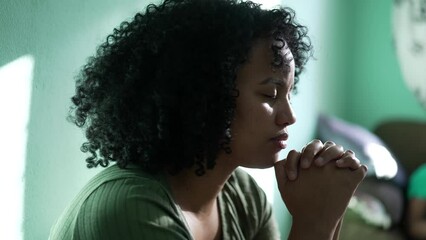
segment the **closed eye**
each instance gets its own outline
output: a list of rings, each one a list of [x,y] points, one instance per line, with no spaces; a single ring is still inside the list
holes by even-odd
[[[264,94],[262,95],[266,98],[273,99],[277,99],[277,94],[270,95],[268,94]]]

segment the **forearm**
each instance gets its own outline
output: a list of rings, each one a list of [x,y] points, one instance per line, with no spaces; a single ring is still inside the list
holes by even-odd
[[[340,231],[342,225],[343,217],[342,217],[339,222],[334,232],[333,239],[333,240],[337,240],[339,239]]]
[[[288,239],[289,240],[334,240],[333,235],[335,232],[336,227],[328,227],[325,225],[321,223],[315,223],[311,224],[298,222],[297,221],[293,221],[293,222]]]
[[[418,198],[414,198],[409,201],[408,212],[408,230],[411,236],[420,239],[426,239],[426,221],[425,217],[426,211],[426,200],[424,199]]]
[[[426,237],[426,220],[420,220],[422,221],[418,221],[412,224],[409,229],[410,233],[411,236],[420,239],[425,239]]]

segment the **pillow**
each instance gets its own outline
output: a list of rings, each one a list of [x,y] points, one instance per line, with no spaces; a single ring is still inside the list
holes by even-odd
[[[388,149],[384,142],[374,134],[361,126],[333,117],[320,114],[318,119],[317,128],[317,136],[320,140],[325,141],[329,140],[341,145],[346,149],[350,149],[355,152],[357,158],[368,167],[368,172],[367,176],[373,176],[379,179],[391,180],[401,186],[405,186],[406,182],[406,175],[402,167]]]

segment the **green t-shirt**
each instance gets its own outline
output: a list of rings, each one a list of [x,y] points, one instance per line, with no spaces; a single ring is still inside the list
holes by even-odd
[[[145,172],[136,167],[129,167],[123,170],[114,165],[97,174],[81,191],[52,228],[49,240],[71,240],[146,239],[153,240],[176,239],[180,240],[192,238],[180,208],[176,205],[171,196],[170,190],[163,175],[152,175]],[[222,225],[222,236],[224,240],[233,239],[237,240],[250,239],[266,240],[271,239],[279,239],[278,231],[272,214],[272,210],[264,193],[250,176],[242,170],[237,169],[226,183],[218,199]]]
[[[426,164],[423,164],[415,170],[411,176],[408,188],[408,196],[410,199],[415,198],[422,199],[426,199]]]

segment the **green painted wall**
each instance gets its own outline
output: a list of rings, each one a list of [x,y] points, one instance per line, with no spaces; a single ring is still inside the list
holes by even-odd
[[[326,29],[328,36],[326,45],[330,53],[327,65],[324,66],[323,82],[331,91],[330,95],[326,94],[321,100],[321,109],[328,113],[332,113],[347,120],[361,125],[372,130],[381,122],[392,119],[409,119],[426,120],[426,112],[415,99],[404,83],[393,46],[392,31],[392,7],[393,1],[387,0],[332,0],[332,15],[328,19],[330,28]],[[331,109],[327,108],[328,103],[332,105]]]
[[[24,238],[30,240],[47,239],[50,227],[68,203],[88,179],[95,174],[98,170],[87,170],[84,163],[85,156],[79,151],[80,146],[83,141],[83,135],[80,130],[69,123],[65,120],[70,102],[70,97],[74,91],[74,76],[87,57],[95,52],[95,47],[102,42],[108,33],[123,20],[134,15],[136,11],[145,5],[147,1],[123,0],[119,2],[112,0],[77,0],[73,1],[57,0],[45,0],[41,1],[2,1],[0,8],[0,67],[24,55],[29,55],[33,56],[35,63],[28,136],[27,155],[24,180],[25,185],[23,230]],[[2,166],[7,169],[7,163]]]
[[[403,81],[401,73],[393,46],[392,37],[392,1],[386,0],[377,0],[373,1],[364,0],[356,2],[354,13],[356,35],[354,35],[355,42],[353,50],[353,79],[350,85],[353,89],[353,94],[349,102],[349,108],[346,113],[347,118],[359,123],[369,128],[376,126],[380,122],[387,119],[404,118],[426,120],[426,110],[422,109]]]

